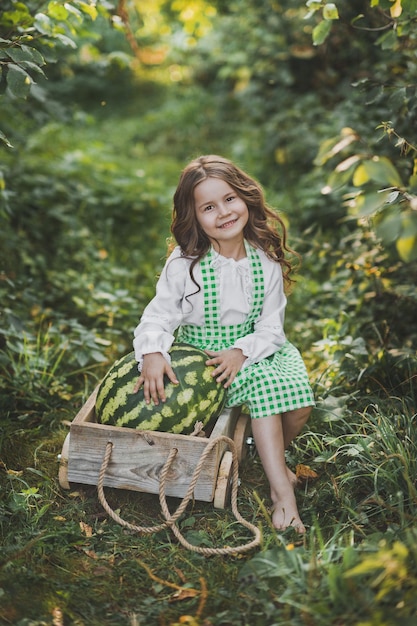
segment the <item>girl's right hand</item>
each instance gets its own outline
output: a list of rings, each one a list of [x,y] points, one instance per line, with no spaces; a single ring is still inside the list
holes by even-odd
[[[160,402],[165,402],[166,398],[164,384],[164,375],[166,375],[173,384],[178,384],[179,382],[171,366],[161,353],[150,353],[143,356],[143,364],[141,373],[136,383],[134,390],[135,394],[143,386],[145,403],[150,404],[151,398],[156,406]]]

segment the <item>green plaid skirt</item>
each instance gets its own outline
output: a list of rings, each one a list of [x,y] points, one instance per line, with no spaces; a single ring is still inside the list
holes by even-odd
[[[297,348],[287,341],[280,349],[270,356],[241,370],[236,376],[228,391],[226,406],[230,407],[242,405],[246,405],[253,419],[287,412],[316,404],[303,360]],[[253,290],[253,299],[250,312],[246,321],[242,324],[231,326],[220,326],[220,318],[217,275],[211,263],[213,256],[212,250],[201,260],[205,311],[205,326],[181,325],[176,340],[186,342],[200,348],[218,351],[230,348],[241,337],[253,332],[255,321],[262,307],[264,295],[262,265],[257,251],[245,242],[247,254],[251,266]]]
[[[272,355],[240,371],[237,375],[228,391],[227,406],[237,406],[243,404],[247,406],[252,418],[266,417],[275,414],[279,414],[315,404],[312,390],[310,386],[306,369],[300,353],[294,345],[287,341],[279,350]]]

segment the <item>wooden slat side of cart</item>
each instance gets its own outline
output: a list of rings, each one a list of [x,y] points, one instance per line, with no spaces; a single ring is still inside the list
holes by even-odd
[[[100,470],[107,443],[112,442],[111,458],[104,480],[105,486],[157,494],[159,490],[159,476],[172,448],[177,448],[178,452],[170,468],[165,484],[165,492],[167,496],[183,498],[190,484],[194,470],[205,448],[210,441],[222,436],[229,437],[234,441],[239,460],[244,456],[245,442],[250,426],[249,416],[241,413],[241,408],[225,409],[217,419],[209,436],[178,435],[156,431],[142,431],[125,427],[116,427],[97,423],[95,411],[95,403],[98,387],[97,387],[72,422],[62,450],[59,474],[59,480],[62,488],[69,488],[70,483],[97,485]],[[212,502],[219,508],[223,508],[227,503],[232,464],[232,456],[225,443],[219,441],[208,455],[195,487],[194,496],[197,500]]]

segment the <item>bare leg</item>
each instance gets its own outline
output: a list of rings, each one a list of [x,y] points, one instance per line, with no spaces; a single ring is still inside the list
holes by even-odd
[[[291,526],[300,533],[304,533],[305,529],[298,512],[293,486],[290,481],[285,460],[285,448],[284,443],[285,439],[282,415],[273,415],[265,418],[253,419],[251,424],[257,450],[270,486],[273,508],[272,521],[275,528],[282,530]]]
[[[306,407],[294,410],[282,414],[282,424],[284,444],[284,449],[287,449],[292,441],[301,431],[308,419],[311,413],[312,407]],[[295,487],[298,481],[295,473],[293,472],[287,467],[287,473],[290,483]]]
[[[282,425],[284,440],[284,448],[287,449],[295,437],[299,434],[306,423],[312,411],[312,407],[309,406],[286,412],[282,414]]]

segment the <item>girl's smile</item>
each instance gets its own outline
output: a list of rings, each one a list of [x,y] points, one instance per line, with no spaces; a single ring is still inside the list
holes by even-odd
[[[195,211],[197,220],[206,234],[213,243],[220,245],[220,253],[226,256],[233,255],[232,251],[243,243],[243,230],[248,221],[249,215],[247,206],[244,201],[227,182],[219,178],[209,177],[197,185],[194,190]]]
[[[225,223],[218,227],[222,229],[228,228],[234,225],[237,221],[238,220],[232,220]]]

